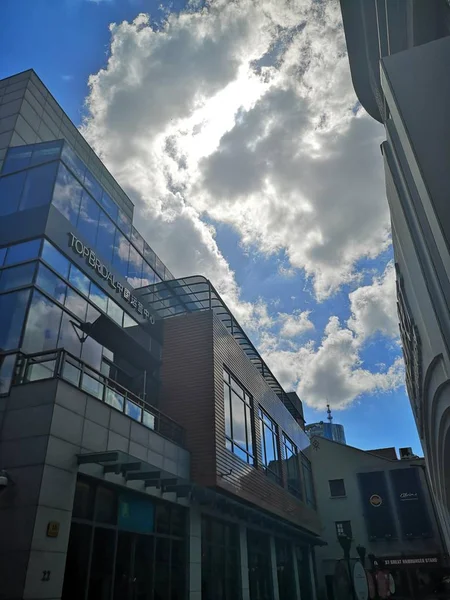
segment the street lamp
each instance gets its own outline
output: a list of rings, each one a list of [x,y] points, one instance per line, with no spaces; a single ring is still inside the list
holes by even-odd
[[[366,549],[365,547],[361,545],[357,545],[356,548],[356,550],[360,559],[362,565],[365,569],[365,563]]]
[[[338,535],[338,540],[341,547],[343,551],[345,560],[347,565],[348,572],[350,585],[352,593],[352,597],[356,600],[355,590],[353,584],[353,578],[351,569],[350,558],[350,551],[352,543],[352,539],[346,535]]]

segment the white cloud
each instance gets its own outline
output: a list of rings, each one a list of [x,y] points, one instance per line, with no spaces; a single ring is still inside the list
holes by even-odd
[[[320,409],[325,408],[328,402],[333,408],[345,408],[363,394],[382,393],[399,387],[404,384],[403,361],[400,357],[387,369],[382,366],[377,373],[365,368],[361,361],[360,354],[361,346],[358,338],[351,330],[342,327],[337,317],[331,317],[325,329],[324,335],[318,347],[311,341],[305,345],[281,350],[278,338],[274,336],[267,336],[261,341],[265,359],[284,387],[296,389],[300,397],[310,406]]]
[[[398,319],[396,307],[395,269],[393,262],[389,262],[383,274],[378,277],[374,277],[371,285],[360,287],[349,294],[351,317],[348,321],[348,327],[358,335],[361,342],[378,332],[389,337],[394,338],[399,336]]]
[[[309,318],[311,311],[303,311],[296,310],[292,314],[286,313],[281,313],[277,316],[282,323],[280,331],[280,336],[287,338],[292,338],[314,329],[314,325]]]
[[[327,395],[334,406],[345,406],[361,394],[398,386],[401,376],[398,363],[374,374],[360,364],[360,344],[376,330],[391,336],[390,308],[381,304],[380,295],[390,287],[387,275],[351,296],[352,316],[346,329],[331,317],[320,346],[309,343],[301,347],[292,339],[313,328],[308,311],[276,314],[268,309],[268,299],[243,300],[233,272],[217,245],[214,229],[205,218],[229,224],[237,231],[243,243],[269,255],[283,250],[289,261],[282,269],[291,276],[301,268],[312,281],[317,299],[325,300],[345,283],[359,279],[354,265],[363,257],[374,258],[389,245],[389,222],[378,147],[383,131],[361,110],[355,114],[356,99],[351,84],[338,2],[275,0],[215,0],[201,10],[168,15],[166,22],[155,28],[147,15],[140,15],[132,22],[112,25],[110,55],[104,68],[89,78],[90,92],[86,102],[88,114],[82,131],[135,202],[138,227],[175,276],[203,274],[210,278],[243,326],[258,335],[266,355],[283,382],[297,387],[305,401],[318,406]]]

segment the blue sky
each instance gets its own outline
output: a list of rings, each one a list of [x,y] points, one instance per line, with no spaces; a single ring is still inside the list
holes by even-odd
[[[143,233],[175,274],[205,273],[218,286],[286,388],[296,388],[304,401],[307,422],[324,419],[327,399],[334,408],[334,419],[345,426],[348,443],[362,448],[412,446],[417,453],[422,453],[408,399],[397,374],[387,375],[400,353],[396,337],[392,271],[388,266],[393,254],[388,241],[388,215],[384,195],[379,143],[383,133],[357,107],[350,81],[338,15],[331,6],[317,19],[312,0],[299,0],[297,14],[287,0],[268,2],[264,16],[248,0],[235,9],[222,0],[204,16],[177,17],[184,5],[175,1],[160,9],[160,0],[2,0],[3,34],[0,38],[0,78],[33,67],[77,126],[87,117],[84,133],[131,196],[145,225]],[[302,312],[306,326],[286,333]],[[102,68],[91,95],[87,77],[98,74]],[[139,13],[149,13],[152,21],[133,21]],[[303,59],[306,46],[313,51],[308,62]],[[182,239],[191,252],[173,242]],[[124,135],[130,143],[122,149]]]

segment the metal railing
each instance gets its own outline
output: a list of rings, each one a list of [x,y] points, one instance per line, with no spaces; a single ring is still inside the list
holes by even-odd
[[[118,383],[94,369],[78,358],[63,349],[58,349],[34,354],[25,354],[21,352],[0,354],[0,395],[8,394],[11,386],[16,386],[38,381],[57,378],[65,381],[119,411],[150,429],[155,431],[164,437],[182,446],[184,445],[184,429],[172,419]]]

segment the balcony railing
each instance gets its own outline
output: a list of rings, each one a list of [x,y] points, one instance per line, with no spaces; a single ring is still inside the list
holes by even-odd
[[[0,355],[0,395],[8,394],[11,386],[15,386],[43,380],[58,378],[63,380],[112,407],[164,437],[182,446],[184,445],[184,429],[173,420],[113,380],[93,369],[78,358],[63,349],[27,355],[19,352]]]

